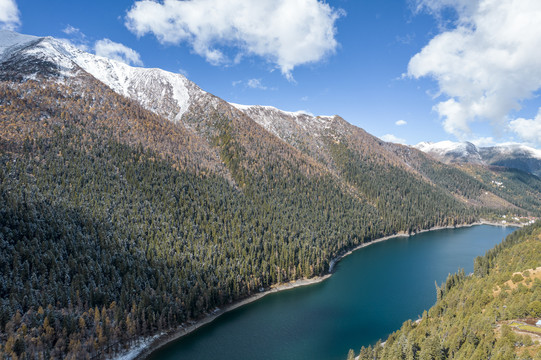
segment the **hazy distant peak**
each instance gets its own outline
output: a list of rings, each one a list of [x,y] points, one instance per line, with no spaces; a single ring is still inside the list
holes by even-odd
[[[422,142],[414,146],[416,148],[424,152],[445,163],[471,163],[502,166],[513,168],[532,173],[532,174],[541,175],[541,150],[536,149],[523,144],[515,143],[511,143],[501,144],[489,147],[477,147],[473,144],[469,142],[462,142],[442,141],[437,143],[427,142]]]
[[[527,156],[541,160],[541,150],[533,148],[523,144],[517,143],[509,143],[505,144],[501,144],[490,147],[486,147],[485,149],[500,153],[501,154],[510,154]]]
[[[479,149],[473,144],[469,142],[462,142],[443,141],[435,143],[429,142],[422,142],[414,146],[416,148],[426,153],[432,154],[442,161],[447,162],[471,162],[478,163],[482,161],[482,159],[479,153]]]

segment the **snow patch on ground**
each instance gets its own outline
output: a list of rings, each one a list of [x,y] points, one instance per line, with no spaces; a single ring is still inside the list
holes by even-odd
[[[155,340],[164,334],[159,334],[154,336],[145,338],[139,340],[127,350],[113,357],[112,360],[133,360],[146,348]]]

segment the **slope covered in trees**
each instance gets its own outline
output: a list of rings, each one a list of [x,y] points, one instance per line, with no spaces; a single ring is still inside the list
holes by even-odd
[[[275,283],[327,273],[330,260],[344,250],[383,235],[428,226],[470,222],[478,218],[478,210],[468,208],[437,189],[414,192],[417,198],[407,198],[408,206],[421,209],[416,217],[408,217],[406,208],[389,211],[379,200],[403,197],[399,183],[387,186],[365,198],[361,186],[347,187],[346,183],[254,124],[259,137],[269,136],[270,148],[260,138],[249,139],[236,120],[219,114],[205,114],[207,131],[196,134],[157,116],[90,80],[75,86],[76,92],[45,82],[5,83],[1,85],[2,124],[0,182],[0,310],[0,355],[15,358],[74,358],[105,357],[141,336],[167,329]],[[434,196],[446,199],[446,211],[437,211],[439,204],[431,204]],[[393,174],[389,168],[378,181],[384,184]]]
[[[487,189],[471,175],[442,164],[439,173],[432,162],[423,173],[386,149],[379,140],[335,117],[336,127],[318,141],[327,153],[320,157],[274,136],[247,115],[205,92],[176,124],[119,95],[82,70],[61,82],[36,75],[35,80],[11,79],[0,83],[0,326],[0,356],[15,358],[99,358],[108,356],[137,338],[175,327],[188,320],[197,319],[217,307],[250,295],[275,283],[327,273],[331,259],[359,244],[394,233],[470,222],[502,210],[479,202],[469,203],[463,199],[476,199]],[[530,178],[527,186],[535,198],[541,190],[537,178]],[[518,203],[516,191],[506,195],[510,203]],[[535,210],[536,201],[523,200],[528,209]]]
[[[541,359],[541,329],[522,324],[533,323],[541,318],[541,254],[541,223],[538,222],[511,234],[501,243],[481,257],[475,259],[473,276],[466,276],[463,271],[449,276],[444,284],[437,288],[437,303],[416,322],[409,320],[404,323],[401,329],[390,335],[383,346],[379,343],[373,346],[361,349],[360,353],[350,352],[350,355],[359,355],[359,360],[372,359],[420,359],[503,359]]]

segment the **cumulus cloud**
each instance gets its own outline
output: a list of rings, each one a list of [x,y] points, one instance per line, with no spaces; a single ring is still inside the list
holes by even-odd
[[[462,139],[472,136],[470,124],[475,121],[489,121],[500,129],[506,128],[509,121],[509,113],[513,110],[520,110],[522,100],[531,98],[541,87],[541,33],[538,28],[541,23],[541,0],[417,0],[418,9],[425,9],[432,13],[454,10],[457,16],[450,29],[443,31],[432,39],[423,49],[410,60],[407,73],[413,78],[430,77],[437,81],[440,95],[445,97],[434,108],[442,118],[444,130]],[[515,129],[525,122],[519,118],[514,124]]]
[[[395,122],[395,125],[399,126],[403,126],[407,124],[408,123],[404,120],[399,120]]]
[[[380,137],[383,141],[388,142],[390,142],[402,144],[406,144],[406,140],[398,137],[392,134],[386,134]]]
[[[518,118],[510,122],[509,127],[514,132],[523,139],[531,143],[541,146],[541,108],[540,108],[535,118],[531,119]]]
[[[21,24],[19,11],[16,2],[13,0],[0,0],[0,29],[9,30],[16,30]]]
[[[416,12],[426,11],[437,17],[441,19],[441,13],[443,10],[452,9],[456,10],[460,15],[458,22],[464,22],[468,20],[478,7],[479,3],[479,0],[416,0]]]
[[[96,55],[105,57],[125,63],[131,65],[142,66],[143,62],[141,61],[139,53],[132,49],[122,44],[114,42],[106,38],[101,40],[96,41],[95,46],[95,51]]]
[[[257,55],[276,65],[287,78],[292,79],[291,71],[298,65],[317,62],[336,51],[338,44],[335,38],[336,30],[335,23],[337,19],[344,15],[344,11],[331,8],[327,3],[316,0],[260,0],[256,1],[236,0],[165,0],[161,2],[149,0],[137,0],[126,16],[126,27],[138,36],[153,34],[161,44],[176,44],[187,43],[198,55],[202,56],[210,63],[216,65],[233,64],[239,61],[246,55]],[[235,55],[227,54],[234,50]]]

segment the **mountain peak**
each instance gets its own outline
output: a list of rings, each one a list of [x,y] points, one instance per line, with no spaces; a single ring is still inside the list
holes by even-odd
[[[68,43],[51,37],[39,37],[19,34],[15,32],[3,30],[0,34],[0,63],[3,69],[1,77],[6,78],[19,79],[23,81],[35,78],[38,74],[55,79],[76,77],[81,69],[85,71],[109,87],[117,93],[137,101],[145,108],[167,118],[172,121],[179,121],[188,108],[192,97],[203,92],[197,86],[189,81],[182,75],[155,68],[151,69],[130,66],[124,63],[103,57],[83,51]]]
[[[38,41],[40,38],[36,36],[26,35],[21,34],[8,30],[0,30],[0,60],[4,55],[4,54],[21,48],[28,44],[32,42]]]
[[[421,142],[413,147],[416,148],[435,157],[439,160],[447,163],[458,162],[481,163],[482,159],[478,148],[473,144],[469,142],[454,142],[446,140],[434,143],[432,142]]]
[[[489,147],[478,147],[469,142],[462,142],[442,141],[437,143],[427,142],[422,142],[414,146],[416,148],[428,154],[445,163],[468,163],[503,166],[521,170],[537,175],[541,175],[541,150],[536,149],[523,144],[513,143],[500,144]]]

